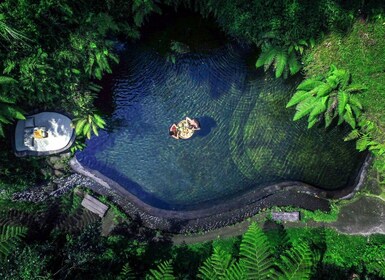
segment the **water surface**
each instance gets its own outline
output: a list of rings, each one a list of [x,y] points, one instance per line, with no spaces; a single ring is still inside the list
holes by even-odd
[[[101,132],[99,137],[94,137],[88,142],[85,150],[76,155],[80,163],[107,176],[146,202],[161,208],[174,209],[197,207],[202,203],[212,201],[218,202],[254,189],[285,181],[300,181],[329,190],[341,188],[349,184],[356,173],[361,160],[354,147],[354,143],[345,143],[342,138],[348,131],[341,128],[326,130],[321,127],[308,130],[306,121],[292,122],[294,109],[285,109],[285,105],[294,91],[298,81],[285,81],[247,67],[247,51],[239,47],[227,46],[207,54],[186,54],[178,56],[176,63],[172,64],[154,51],[138,46],[130,46],[123,56],[121,64],[114,77],[111,91],[115,108],[108,125],[110,130]],[[198,118],[203,129],[188,140],[176,140],[168,136],[168,126],[186,117]]]

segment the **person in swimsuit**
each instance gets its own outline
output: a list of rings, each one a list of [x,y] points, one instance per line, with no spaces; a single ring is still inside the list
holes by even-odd
[[[189,125],[189,128],[193,130],[200,130],[200,125],[197,119],[191,119],[187,117],[186,116],[186,120]]]
[[[176,124],[174,124],[170,127],[169,131],[169,135],[174,138],[176,139],[180,139],[179,137],[179,133],[178,128]]]

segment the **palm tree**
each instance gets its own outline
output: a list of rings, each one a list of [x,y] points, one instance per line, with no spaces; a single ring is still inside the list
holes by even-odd
[[[338,126],[345,121],[354,129],[357,123],[357,119],[361,114],[362,106],[357,97],[351,94],[357,92],[361,92],[367,88],[361,85],[351,84],[351,75],[347,70],[339,69],[332,65],[330,70],[326,76],[307,79],[298,86],[297,90],[288,103],[286,108],[296,105],[296,112],[293,119],[295,121],[309,114],[308,121],[308,128],[312,127],[321,120],[325,120],[325,127],[329,127],[333,120],[338,117]]]

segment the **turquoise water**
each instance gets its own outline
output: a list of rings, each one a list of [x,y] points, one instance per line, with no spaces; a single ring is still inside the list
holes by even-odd
[[[292,122],[294,109],[286,110],[285,105],[295,89],[298,80],[285,81],[247,67],[247,50],[236,46],[227,46],[207,54],[187,54],[179,56],[174,65],[154,51],[137,46],[129,46],[113,79],[113,86],[109,89],[113,95],[114,111],[108,122],[109,130],[101,132],[99,137],[94,137],[88,142],[85,150],[77,154],[78,160],[87,167],[99,171],[148,203],[163,208],[181,209],[197,206],[203,202],[220,201],[257,188],[284,181],[300,181],[329,190],[341,188],[347,185],[355,175],[363,158],[355,151],[354,143],[347,143],[342,140],[347,131],[341,128],[326,130],[321,127],[308,130],[305,122]],[[188,140],[176,140],[168,136],[168,127],[187,116],[198,119],[203,129]]]

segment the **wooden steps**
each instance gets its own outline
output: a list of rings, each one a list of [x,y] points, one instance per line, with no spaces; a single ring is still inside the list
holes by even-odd
[[[87,194],[86,194],[82,202],[81,201],[81,205],[90,211],[100,216],[101,217],[103,217],[108,209],[108,206],[104,204],[95,198]]]

